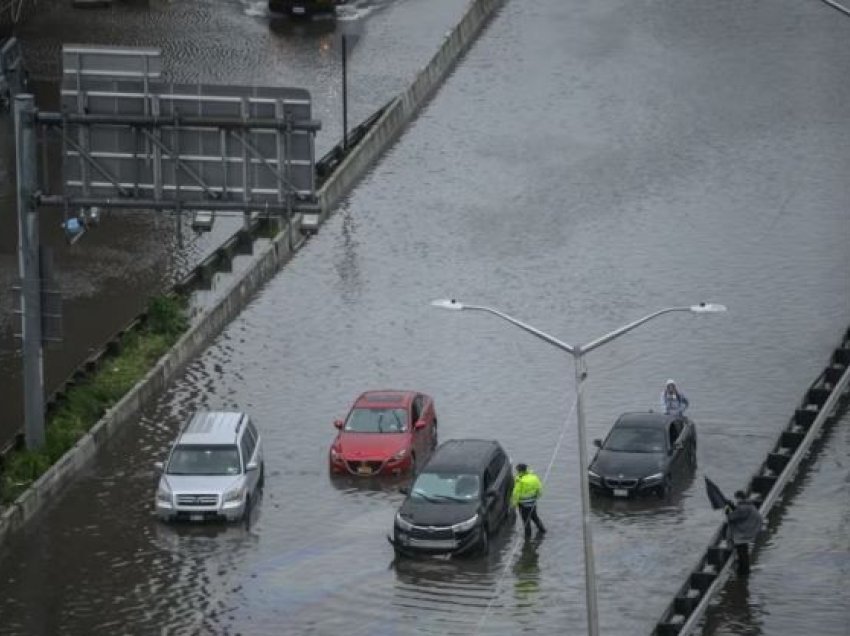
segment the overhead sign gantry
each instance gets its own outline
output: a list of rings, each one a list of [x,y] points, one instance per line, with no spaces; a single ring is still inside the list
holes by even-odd
[[[149,48],[65,45],[62,52],[63,70],[60,113],[38,112],[32,95],[19,95],[15,100],[21,316],[21,336],[24,361],[25,429],[28,448],[40,447],[44,441],[44,397],[41,348],[43,339],[41,250],[38,237],[37,209],[44,205],[63,207],[67,218],[88,207],[145,210],[243,211],[246,225],[254,211],[285,216],[288,223],[295,212],[316,212],[314,138],[321,124],[312,118],[310,92],[299,88],[219,86],[203,84],[177,84],[163,81],[160,50]],[[46,193],[48,161],[39,176],[37,143],[49,132],[58,134],[62,147],[62,194]],[[49,316],[56,325],[56,307]]]

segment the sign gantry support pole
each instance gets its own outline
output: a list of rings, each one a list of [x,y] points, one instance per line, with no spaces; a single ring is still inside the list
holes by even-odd
[[[42,344],[41,279],[39,252],[39,233],[36,196],[37,186],[37,164],[34,96],[29,94],[16,95],[14,107],[16,134],[17,202],[19,241],[19,271],[21,278],[20,302],[23,367],[25,434],[26,448],[39,449],[45,442],[45,411]]]

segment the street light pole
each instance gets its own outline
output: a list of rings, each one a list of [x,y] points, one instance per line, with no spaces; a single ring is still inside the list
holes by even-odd
[[[585,354],[655,318],[671,312],[714,313],[727,311],[724,305],[703,303],[691,306],[669,307],[650,314],[600,337],[582,346],[569,345],[501,311],[485,306],[466,304],[453,300],[436,300],[431,303],[435,307],[453,310],[474,310],[492,314],[522,329],[540,339],[570,354],[574,360],[578,443],[579,447],[579,471],[582,511],[582,520],[588,636],[599,636],[595,567],[590,519],[590,494],[587,470],[586,433],[583,392],[585,379],[587,375],[584,358]]]
[[[582,349],[578,348],[573,354],[575,369],[576,410],[579,459],[579,473],[582,513],[582,525],[586,590],[586,607],[588,630],[588,636],[598,636],[599,632],[598,621],[598,610],[594,553],[593,548],[592,529],[590,515],[590,498],[586,444],[586,426],[584,412],[584,382],[587,375]]]

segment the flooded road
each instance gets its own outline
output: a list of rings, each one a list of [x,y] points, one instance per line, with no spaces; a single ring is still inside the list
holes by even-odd
[[[266,2],[233,0],[119,1],[109,9],[73,9],[69,0],[38,0],[41,13],[21,25],[16,34],[22,45],[40,109],[57,110],[62,43],[155,46],[162,50],[164,78],[177,82],[303,87],[311,91],[314,117],[323,123],[315,141],[318,158],[342,139],[341,33],[346,33],[348,45],[349,128],[364,120],[403,88],[438,49],[444,33],[460,19],[465,0],[430,0],[426,3],[358,0],[342,9],[339,18],[294,22],[267,14]],[[93,349],[98,347],[139,313],[149,298],[180,278],[240,228],[241,217],[218,215],[212,233],[197,235],[190,229],[190,217],[183,218],[184,240],[178,240],[173,213],[105,211],[101,225],[73,247],[66,244],[59,225],[63,218],[61,210],[42,208],[41,238],[54,248],[57,273],[63,293],[66,335],[64,344],[46,351],[45,384],[50,394]],[[16,355],[14,297],[4,291],[0,296],[0,399],[5,406],[0,421],[0,445],[22,426],[21,360]],[[8,229],[0,233],[0,285],[7,291],[18,277],[14,174],[14,140],[10,116],[0,114],[0,222]],[[53,179],[53,192],[60,193],[59,179]]]
[[[624,636],[648,633],[720,522],[701,489],[703,474],[729,492],[744,485],[831,354],[850,317],[849,199],[847,41],[850,25],[816,3],[623,3],[618,6],[545,0],[508,3],[416,123],[324,227],[135,426],[125,428],[88,472],[0,553],[0,634],[308,634],[582,634],[585,615],[572,370],[570,357],[489,316],[437,311],[428,301],[445,296],[497,307],[570,343],[583,343],[658,308],[706,300],[728,304],[728,315],[667,315],[589,355],[586,400],[589,438],[602,437],[620,412],[653,408],[664,380],[673,376],[688,395],[699,434],[698,470],[665,501],[595,501],[592,518],[602,634]],[[526,462],[547,480],[540,513],[550,531],[543,541],[525,544],[512,527],[502,530],[487,559],[395,562],[386,536],[401,498],[395,483],[330,481],[326,465],[334,421],[365,388],[416,388],[435,396],[441,438],[496,437],[516,462]],[[251,412],[265,436],[266,491],[248,526],[164,526],[153,518],[154,470],[186,416],[198,408],[239,408]],[[798,594],[801,579],[832,581],[841,571],[823,569],[820,555],[794,563],[798,580],[775,575],[762,588],[767,610],[773,597],[829,634],[847,625],[837,614],[812,611]],[[809,538],[846,554],[847,517],[802,515],[807,523],[781,525],[776,540],[784,545]],[[819,489],[846,491],[846,463],[819,463]],[[797,636],[801,630],[774,621],[764,635]],[[805,494],[792,502],[786,518],[807,502]]]

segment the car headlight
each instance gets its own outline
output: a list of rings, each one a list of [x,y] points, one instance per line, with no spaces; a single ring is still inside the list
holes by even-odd
[[[397,452],[392,456],[391,461],[396,461],[400,460],[405,457],[407,453],[407,448],[403,448]]]
[[[402,517],[400,513],[397,513],[395,519],[396,526],[400,529],[406,531],[410,531],[414,526],[409,522]]]
[[[336,448],[332,447],[331,446],[330,452],[331,458],[335,460],[341,458],[341,453]]]
[[[661,481],[665,475],[661,472],[660,472],[648,476],[642,479],[645,483],[652,482]]]
[[[223,500],[225,503],[237,501],[241,501],[243,497],[245,489],[243,485],[231,489],[226,492],[223,497]]]
[[[475,525],[478,523],[479,517],[478,513],[471,518],[465,521],[459,523],[452,526],[452,530],[455,532],[463,532],[468,531],[475,527]]]
[[[601,482],[601,478],[598,474],[591,470],[588,470],[588,477],[589,481],[597,483]]]
[[[172,499],[172,492],[168,484],[165,480],[161,480],[156,494],[156,500],[167,503],[171,503]]]

